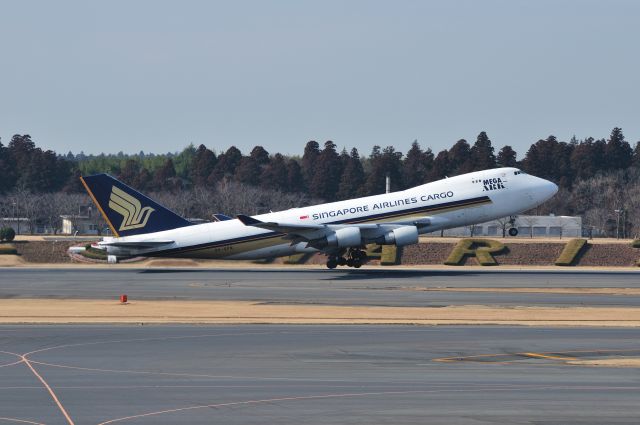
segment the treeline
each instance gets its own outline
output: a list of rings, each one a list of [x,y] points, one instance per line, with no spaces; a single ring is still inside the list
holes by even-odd
[[[29,135],[14,135],[6,147],[0,142],[0,211],[5,217],[28,202],[13,199],[30,193],[47,200],[44,194],[76,194],[84,193],[78,176],[104,172],[109,173],[142,192],[154,193],[186,216],[208,218],[212,212],[237,213],[255,213],[314,202],[325,202],[381,193],[385,191],[385,176],[390,175],[392,191],[399,190],[462,173],[503,166],[516,166],[531,174],[552,180],[561,186],[561,193],[537,211],[541,213],[578,214],[585,216],[585,222],[606,229],[613,210],[622,208],[628,211],[629,229],[640,229],[640,218],[633,218],[636,197],[634,191],[640,184],[640,149],[637,143],[634,148],[626,141],[621,128],[614,128],[608,138],[574,138],[566,142],[551,136],[533,143],[520,161],[512,146],[505,146],[496,151],[486,132],[481,132],[472,144],[461,138],[449,148],[435,154],[430,148],[423,149],[415,140],[405,154],[393,147],[374,146],[368,156],[362,157],[356,148],[340,150],[334,142],[328,141],[321,145],[314,141],[308,141],[301,157],[271,153],[259,146],[244,154],[234,146],[225,151],[217,152],[204,146],[189,146],[179,153],[157,154],[112,154],[90,155],[69,153],[63,156],[37,147]],[[49,201],[47,208],[58,212],[70,207],[63,204],[55,209]],[[225,198],[235,196],[243,199],[239,205]],[[53,218],[49,212],[47,220],[51,222]]]
[[[7,193],[18,188],[37,193],[82,191],[78,176],[106,172],[143,191],[172,191],[201,187],[211,187],[221,181],[232,181],[256,187],[290,193],[304,192],[325,202],[381,193],[385,187],[385,176],[390,174],[392,190],[399,190],[462,173],[504,166],[516,166],[531,174],[549,179],[570,190],[578,181],[640,165],[640,150],[637,143],[634,150],[625,139],[621,129],[614,127],[608,139],[595,139],[591,137],[579,140],[574,137],[570,142],[559,141],[553,135],[532,144],[521,160],[517,161],[517,154],[511,146],[504,146],[497,153],[485,131],[480,133],[472,145],[462,138],[451,147],[434,154],[430,148],[423,149],[415,140],[405,155],[392,146],[374,146],[368,157],[362,157],[356,148],[339,150],[335,143],[328,141],[321,146],[315,141],[307,142],[302,157],[288,157],[278,153],[271,154],[261,146],[256,146],[246,155],[234,146],[218,154],[204,145],[195,148],[192,144],[179,153],[158,155],[141,153],[132,155],[118,154],[104,155],[57,155],[52,151],[44,151],[36,146],[29,135],[14,135],[6,148],[0,143],[0,193]]]

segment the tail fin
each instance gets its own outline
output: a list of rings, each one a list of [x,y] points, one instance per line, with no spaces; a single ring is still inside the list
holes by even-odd
[[[99,174],[80,178],[90,196],[104,217],[114,235],[120,237],[156,232],[192,225],[192,223],[124,184],[108,174]]]

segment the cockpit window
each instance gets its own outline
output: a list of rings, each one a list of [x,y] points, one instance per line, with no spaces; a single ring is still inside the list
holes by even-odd
[[[514,175],[521,175],[519,174],[525,175],[526,173],[520,170],[516,170],[518,171],[514,171]]]

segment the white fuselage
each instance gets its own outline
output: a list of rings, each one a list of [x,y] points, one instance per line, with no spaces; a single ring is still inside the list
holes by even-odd
[[[417,227],[420,234],[477,223],[517,214],[537,206],[555,194],[558,186],[546,180],[526,174],[515,168],[498,168],[455,176],[402,191],[257,215],[253,217],[264,222],[281,222],[299,224],[340,224],[347,226],[351,223],[405,223],[409,225],[425,218],[428,225]],[[103,242],[110,254],[121,256],[149,256],[236,259],[258,259],[291,255],[297,253],[318,251],[302,243],[293,243],[280,233],[245,225],[237,219],[190,226],[159,232],[119,238],[105,238]],[[172,244],[159,248],[137,249],[109,246],[112,241],[150,241],[171,240]]]

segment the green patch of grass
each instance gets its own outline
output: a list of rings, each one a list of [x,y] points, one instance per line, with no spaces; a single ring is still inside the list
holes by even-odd
[[[299,253],[301,254],[297,254],[289,256],[284,260],[284,264],[304,264],[310,259],[313,254],[305,253]]]
[[[498,241],[489,239],[466,238],[459,241],[453,249],[444,263],[446,265],[459,265],[463,264],[466,257],[469,256],[475,257],[479,264],[483,266],[490,266],[498,264],[492,254],[498,254],[504,251],[505,245]]]
[[[77,253],[89,259],[91,259],[107,261],[107,257],[108,255],[105,251],[93,248],[89,245],[88,246],[84,251],[81,251]]]
[[[380,259],[380,265],[396,265],[400,264],[401,252],[401,248],[399,248],[395,245],[383,245],[381,250]]]
[[[14,245],[8,244],[0,244],[0,255],[17,255],[17,250]]]
[[[580,253],[587,244],[587,239],[571,239],[565,246],[562,252],[555,262],[555,265],[560,266],[570,266],[576,263]]]

